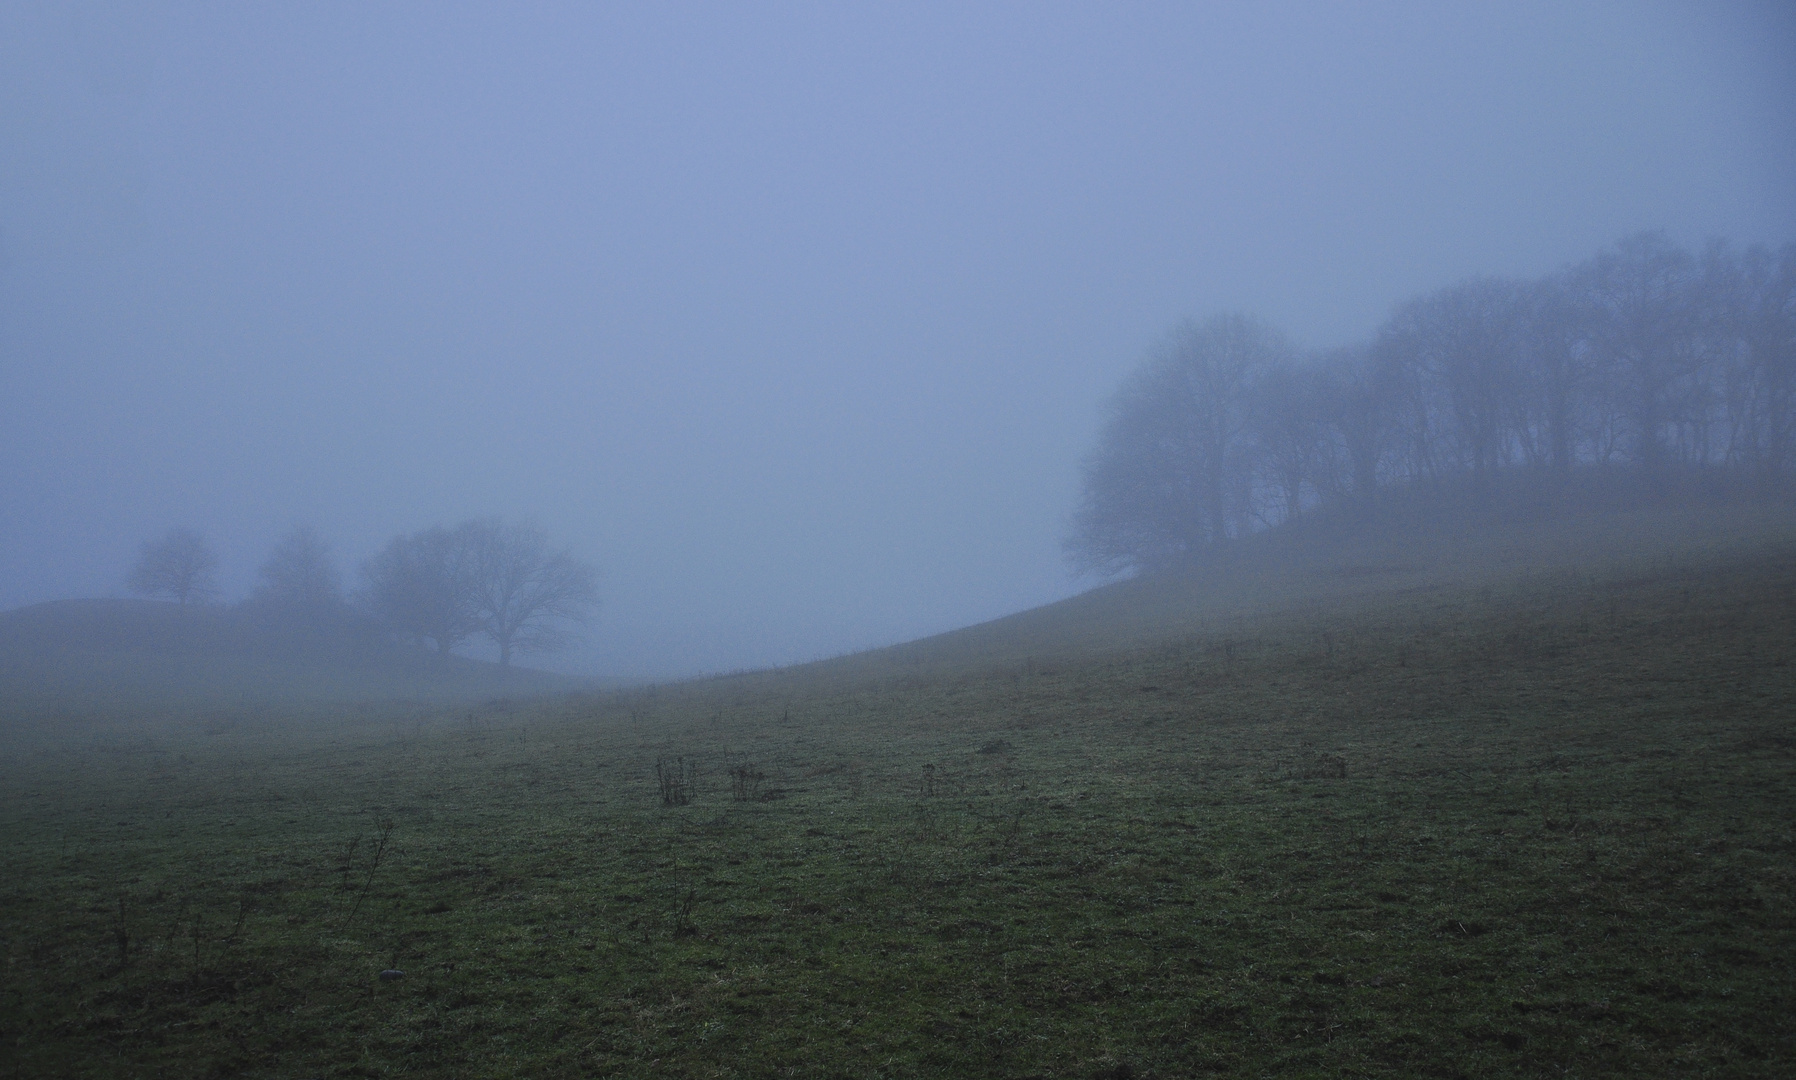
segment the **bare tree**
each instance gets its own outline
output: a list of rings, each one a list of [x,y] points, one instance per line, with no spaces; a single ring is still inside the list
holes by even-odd
[[[1403,304],[1379,332],[1379,350],[1394,385],[1402,387],[1411,478],[1428,479],[1453,471],[1468,471],[1481,486],[1496,468],[1508,462],[1525,315],[1526,289],[1518,283],[1479,277]]]
[[[1325,411],[1327,388],[1323,369],[1313,363],[1278,362],[1270,365],[1256,382],[1252,396],[1251,420],[1261,469],[1275,498],[1265,519],[1269,525],[1296,517],[1303,508],[1306,487],[1319,498],[1335,493],[1334,442]]]
[[[1563,275],[1554,275],[1530,286],[1524,299],[1526,314],[1521,343],[1523,356],[1514,404],[1516,415],[1514,422],[1527,464],[1548,467],[1554,476],[1563,479],[1578,460],[1580,432],[1587,422],[1588,399],[1595,388],[1589,337],[1583,309],[1576,303]]]
[[[1331,350],[1319,358],[1326,417],[1334,431],[1343,460],[1338,467],[1342,475],[1333,482],[1336,489],[1349,490],[1356,501],[1367,502],[1375,498],[1391,435],[1389,396],[1379,381],[1379,373],[1367,348],[1350,346]]]
[[[1084,572],[1113,573],[1142,569],[1223,542],[1250,526],[1257,450],[1252,433],[1252,387],[1261,374],[1290,355],[1290,348],[1276,331],[1245,315],[1231,314],[1179,325],[1114,398],[1096,450],[1086,463],[1083,496],[1066,549],[1075,567]]]
[[[202,602],[216,595],[216,571],[219,564],[218,557],[199,534],[190,529],[176,528],[159,541],[145,542],[127,583],[133,591],[146,595],[171,597],[184,607],[191,602]]]
[[[341,601],[341,582],[327,543],[310,527],[298,523],[283,535],[258,571],[260,582],[253,599],[261,603],[293,611],[320,612],[334,609]]]
[[[1699,259],[1655,232],[1614,243],[1582,264],[1532,283],[1479,277],[1400,304],[1368,344],[1325,352],[1298,364],[1275,333],[1239,315],[1180,325],[1115,395],[1095,450],[1085,462],[1083,492],[1065,548],[1077,570],[1107,574],[1146,570],[1335,501],[1373,502],[1381,484],[1468,481],[1473,494],[1494,497],[1498,472],[1522,465],[1563,494],[1575,468],[1627,464],[1662,488],[1673,471],[1704,478],[1726,467],[1754,476],[1767,491],[1786,490],[1796,469],[1796,245],[1735,252],[1714,240]]]
[[[599,601],[595,571],[565,550],[552,549],[545,533],[530,524],[505,525],[498,517],[468,521],[458,529],[470,554],[473,604],[482,631],[500,647],[500,664],[509,667],[514,651],[549,652],[566,646],[573,626],[586,622]]]
[[[432,642],[440,653],[448,653],[478,633],[486,635],[499,647],[501,664],[509,666],[515,652],[547,652],[563,647],[571,638],[573,627],[586,621],[598,602],[596,572],[564,550],[552,549],[544,532],[528,524],[506,526],[498,517],[468,520],[452,530],[440,526],[395,539],[363,566],[365,586],[360,599],[385,626],[418,640]]]
[[[1594,361],[1622,421],[1629,459],[1649,473],[1659,472],[1676,452],[1689,451],[1680,438],[1698,421],[1695,406],[1702,390],[1705,355],[1698,317],[1698,261],[1658,233],[1645,233],[1621,241],[1574,270],[1568,279],[1585,309]]]
[[[1775,251],[1759,246],[1749,248],[1740,258],[1710,269],[1711,276],[1721,278],[1713,290],[1724,298],[1721,330],[1729,338],[1723,352],[1729,459],[1753,470],[1762,481],[1771,482],[1796,464],[1796,245],[1786,245]]]
[[[472,556],[463,530],[452,531],[439,526],[413,534],[398,536],[362,566],[364,586],[358,597],[363,607],[381,624],[416,641],[433,643],[438,653],[448,653],[481,630],[482,624],[474,604]]]

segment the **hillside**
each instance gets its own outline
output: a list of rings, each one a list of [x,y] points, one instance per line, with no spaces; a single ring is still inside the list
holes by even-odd
[[[1473,504],[1462,491],[1389,499],[1374,512],[1322,514],[1247,538],[1210,560],[1102,585],[1062,601],[916,641],[829,660],[797,670],[844,678],[887,674],[960,671],[991,665],[1094,657],[1223,633],[1269,617],[1306,618],[1440,592],[1496,587],[1531,580],[1613,577],[1738,556],[1796,543],[1796,503],[1787,498],[1706,497],[1686,490],[1647,499],[1629,487],[1593,482],[1545,503],[1525,489]]]
[[[1264,537],[1228,564],[1111,585],[1050,607],[906,646],[775,671],[528,702],[336,708],[340,723],[53,728],[27,752],[0,753],[0,832],[10,839],[0,902],[0,1031],[21,1075],[352,1075],[1459,1076],[1788,1076],[1796,1038],[1793,802],[1796,798],[1796,534],[1779,511],[1746,505],[1413,527]]]
[[[349,618],[324,627],[287,625],[242,608],[190,607],[155,601],[101,599],[56,601],[0,613],[0,699],[12,715],[54,711],[152,712],[168,708],[307,705],[393,699],[425,702],[569,692],[587,685],[575,679],[522,668],[503,669],[491,663],[454,656],[437,656],[394,643],[374,629]]]

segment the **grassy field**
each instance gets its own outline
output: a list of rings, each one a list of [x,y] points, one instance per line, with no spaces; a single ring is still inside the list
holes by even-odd
[[[1607,558],[1472,559],[1344,555],[1283,574],[1243,565],[1218,585],[1132,583],[945,639],[801,668],[530,704],[342,706],[306,716],[86,724],[47,737],[41,717],[13,716],[2,732],[0,1073],[9,1076],[1196,1076],[1789,1075],[1796,1063],[1796,542],[1774,529],[1731,541],[1663,540]]]

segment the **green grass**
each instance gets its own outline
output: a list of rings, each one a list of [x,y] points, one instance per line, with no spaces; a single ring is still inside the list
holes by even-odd
[[[1094,594],[1021,635],[983,627],[978,649],[925,644],[820,665],[537,705],[341,710],[299,726],[249,715],[228,726],[89,727],[60,741],[15,726],[0,778],[0,921],[7,975],[0,993],[0,1073],[21,1076],[588,1076],[1788,1075],[1796,1058],[1796,709],[1796,545],[1774,538],[1615,563],[1370,584],[1348,564],[1314,578],[1347,584],[1222,602],[1153,633],[1104,630],[1100,613],[1140,583]],[[691,803],[663,806],[655,770],[694,765]]]

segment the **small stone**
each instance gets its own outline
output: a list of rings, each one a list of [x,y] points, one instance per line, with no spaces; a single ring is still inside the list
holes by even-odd
[[[401,970],[395,969],[386,969],[379,973],[380,980],[384,982],[390,982],[399,980],[403,978],[405,973]]]

